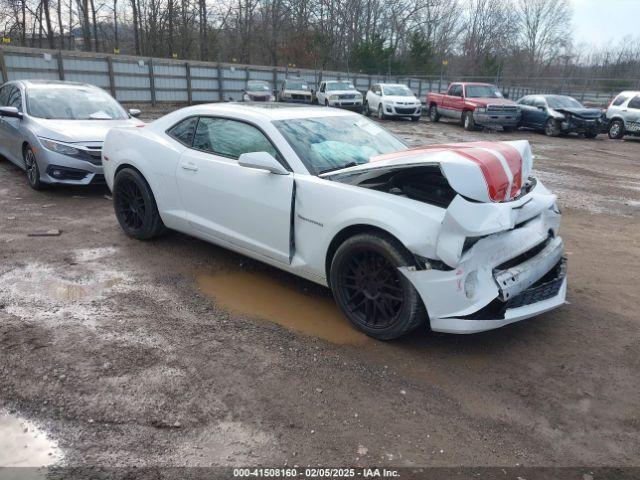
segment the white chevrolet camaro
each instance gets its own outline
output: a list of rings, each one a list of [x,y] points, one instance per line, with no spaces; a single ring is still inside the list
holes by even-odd
[[[481,142],[408,148],[404,142],[365,117],[338,109],[270,104],[253,105],[228,103],[193,106],[173,112],[141,128],[116,128],[109,131],[102,151],[105,178],[112,191],[116,216],[125,234],[143,240],[157,236],[169,228],[212,242],[331,288],[339,308],[355,327],[377,339],[394,339],[422,325],[441,332],[468,333],[489,330],[551,310],[565,303],[566,279],[562,240],[558,235],[560,216],[555,196],[531,175],[532,155],[527,141]]]

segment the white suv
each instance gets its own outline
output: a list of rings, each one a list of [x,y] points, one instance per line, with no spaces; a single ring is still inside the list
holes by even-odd
[[[366,97],[364,110],[366,115],[375,112],[380,119],[384,119],[388,117],[410,117],[412,121],[416,121],[420,120],[422,104],[410,88],[402,84],[382,84],[374,84],[367,93]]]
[[[627,135],[633,135],[640,136],[640,91],[626,91],[619,94],[612,102],[609,106],[606,112],[606,117],[609,127],[608,132],[610,139],[620,139]]]
[[[316,99],[318,104],[322,105],[347,109],[362,113],[363,103],[363,96],[355,87],[351,81],[347,80],[337,80],[335,81],[322,81],[316,93]]]

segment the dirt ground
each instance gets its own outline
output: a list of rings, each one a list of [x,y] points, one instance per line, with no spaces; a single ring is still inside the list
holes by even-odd
[[[529,139],[536,155],[535,172],[558,196],[564,214],[562,231],[567,247],[570,280],[567,305],[541,317],[487,333],[464,337],[420,331],[399,341],[380,343],[356,333],[342,320],[325,289],[217,247],[174,232],[150,243],[128,239],[118,227],[107,191],[103,188],[30,190],[22,172],[5,160],[0,161],[0,408],[42,427],[62,452],[62,465],[301,465],[458,466],[462,465],[627,466],[640,465],[640,327],[638,275],[640,268],[640,140],[611,141],[603,135],[594,141],[576,137],[550,139],[533,132],[502,133],[466,132],[452,123],[433,124],[424,119],[418,123],[385,121],[383,125],[415,144],[482,139]],[[34,229],[62,229],[58,237],[28,237]]]

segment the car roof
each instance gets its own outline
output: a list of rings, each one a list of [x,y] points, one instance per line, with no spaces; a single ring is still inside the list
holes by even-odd
[[[27,88],[32,87],[56,86],[59,87],[74,87],[101,88],[94,85],[88,83],[67,81],[54,80],[36,79],[27,79],[23,80],[18,80],[14,82],[19,82]]]
[[[214,115],[218,114],[225,115],[241,113],[247,115],[247,114],[267,120],[276,120],[310,118],[348,116],[360,116],[352,112],[345,110],[320,106],[311,106],[291,104],[255,102],[256,103],[248,102],[239,103],[233,102],[227,102],[223,103],[216,103],[202,104],[185,108],[190,115]]]
[[[384,86],[402,86],[407,87],[407,85],[406,84],[396,83],[380,83],[377,85]]]

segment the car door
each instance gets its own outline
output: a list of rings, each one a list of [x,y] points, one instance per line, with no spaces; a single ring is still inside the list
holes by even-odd
[[[625,121],[625,130],[634,134],[640,133],[640,95],[637,95],[629,101],[625,111],[623,113]]]
[[[533,108],[532,101],[531,97],[524,97],[517,101],[521,114],[520,121],[520,126],[528,128],[533,128]]]
[[[239,166],[237,159],[243,153],[266,151],[279,158],[280,154],[262,131],[255,126],[238,120],[216,117],[201,116],[198,121],[191,148],[185,150],[180,159],[176,174],[181,200],[192,228],[215,241],[220,240],[282,263],[289,263],[291,217],[290,219],[293,185],[293,175],[277,175],[265,171]]]
[[[460,84],[453,84],[443,99],[443,105],[447,116],[455,118],[461,118],[463,108],[464,104],[463,91],[463,86]]]
[[[533,127],[538,128],[544,127],[549,117],[548,106],[546,100],[542,97],[534,97],[532,101],[533,108],[531,109],[531,113],[530,120]]]
[[[20,129],[22,120],[18,118],[8,117],[0,117],[0,142],[2,155],[3,155],[19,165],[24,165],[22,154],[22,138],[20,133]],[[15,85],[6,85],[0,93],[0,101],[2,101],[2,106],[10,106],[15,107],[21,112],[23,111],[22,94],[20,88]],[[8,88],[5,93],[6,86]]]
[[[324,82],[321,82],[320,87],[318,93],[318,103],[322,105],[324,105],[324,104],[326,97],[326,82],[322,81]]]

